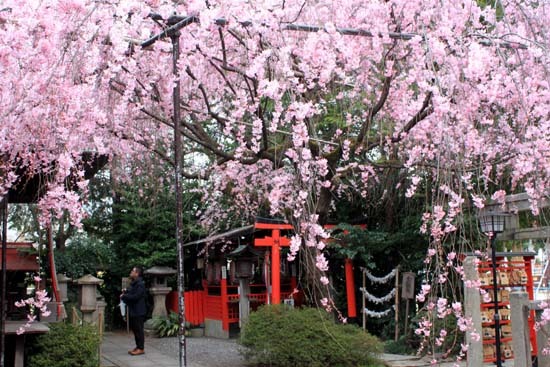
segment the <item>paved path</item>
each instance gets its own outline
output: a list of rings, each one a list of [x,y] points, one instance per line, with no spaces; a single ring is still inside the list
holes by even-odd
[[[125,332],[105,333],[102,345],[102,359],[101,367],[179,367],[178,358],[178,338],[158,338],[146,337],[145,346],[146,354],[139,356],[132,356],[128,354],[128,350],[133,348],[133,335]],[[243,367],[247,366],[239,351],[239,347],[235,339],[226,340],[203,337],[194,338],[190,337],[187,340],[187,367]],[[388,367],[425,367],[432,366],[428,357],[420,358],[413,356],[406,356],[390,354],[384,354],[380,357]],[[455,367],[455,362],[445,362],[434,365],[440,367]],[[513,367],[513,361],[507,361],[502,367]],[[467,363],[461,363],[460,367],[465,367]],[[489,364],[487,366],[495,366]]]
[[[423,367],[432,366],[430,357],[425,357],[421,358],[414,356],[408,356],[389,354],[383,354],[381,357],[385,364],[390,367]],[[456,366],[456,362],[448,361],[435,364],[436,367],[452,367]],[[513,367],[513,360],[509,360],[502,364],[503,367]],[[461,362],[458,366],[466,367],[466,362]],[[484,364],[484,366],[490,366],[494,367],[496,365],[493,363],[491,364]]]
[[[101,351],[102,357],[101,367],[179,367],[178,356],[178,338],[158,338],[146,337],[145,344],[145,354],[138,356],[130,356],[127,351],[134,348],[133,335],[125,332],[105,333]],[[234,339],[227,340],[202,337],[194,338],[188,337],[187,342],[187,367],[246,367],[245,362],[238,350],[238,345]]]

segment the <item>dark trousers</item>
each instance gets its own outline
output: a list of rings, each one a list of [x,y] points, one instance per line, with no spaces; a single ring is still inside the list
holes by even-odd
[[[140,349],[144,349],[144,326],[145,316],[131,316],[129,319],[130,328],[134,334],[136,346],[136,348]]]

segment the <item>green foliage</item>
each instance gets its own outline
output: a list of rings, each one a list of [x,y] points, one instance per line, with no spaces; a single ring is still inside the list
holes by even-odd
[[[146,269],[153,266],[165,266],[176,267],[175,214],[175,202],[174,193],[169,184],[155,185],[152,178],[138,178],[130,185],[119,186],[112,207],[112,231],[106,238],[110,242],[122,267],[121,271],[125,276],[134,264],[140,265]],[[184,241],[190,241],[199,237],[200,233],[193,214],[199,204],[199,198],[188,187],[185,191],[183,227]]]
[[[407,336],[401,336],[397,341],[393,340],[389,340],[384,343],[384,352],[386,353],[404,355],[412,355],[417,352],[417,348],[414,348],[407,339]]]
[[[483,9],[484,9],[488,6],[489,6],[494,9],[496,13],[496,17],[499,21],[503,19],[505,14],[504,12],[504,8],[502,4],[499,0],[477,0],[478,5]]]
[[[37,338],[32,350],[29,353],[28,367],[97,367],[99,364],[99,358],[98,353],[100,342],[100,338],[94,327],[88,325],[76,326],[66,323],[51,323],[49,332]]]
[[[354,325],[340,324],[335,323],[325,311],[313,308],[295,309],[284,306],[263,306],[251,314],[241,333],[240,343],[246,348],[243,353],[247,360],[262,365],[281,367],[307,366],[312,367],[337,366],[382,366],[376,358],[376,354],[381,352],[380,342],[375,338]]]
[[[111,268],[112,262],[115,257],[111,248],[102,241],[82,235],[76,235],[70,242],[64,251],[55,251],[56,265],[56,269],[58,273],[63,273],[73,279],[77,279],[87,274],[96,275],[97,271],[107,270]]]
[[[91,195],[93,199],[90,216],[84,223],[88,236],[100,239],[102,243],[107,244],[112,253],[110,267],[100,276],[105,282],[101,289],[107,303],[106,315],[108,324],[114,326],[124,324],[118,308],[122,277],[127,277],[131,268],[137,265],[146,269],[153,266],[162,266],[177,267],[177,260],[175,234],[175,197],[170,181],[173,169],[169,166],[161,163],[154,167],[138,167],[140,172],[136,174],[131,182],[124,183],[116,182],[106,175],[95,176],[91,183]],[[200,204],[199,196],[192,191],[191,183],[185,183],[189,185],[184,189],[183,227],[184,231],[184,242],[191,241],[199,237],[196,221],[194,214]],[[191,252],[196,249],[187,247],[185,250],[186,270],[193,269],[193,258]],[[145,276],[146,284],[150,280]]]
[[[420,225],[412,216],[403,220],[402,226],[399,230],[393,231],[363,229],[359,227],[342,223],[337,226],[342,231],[338,231],[332,236],[338,240],[330,245],[335,255],[339,255],[343,258],[350,258],[363,263],[365,267],[384,271],[393,269],[396,265],[400,265],[402,270],[406,271],[422,269],[422,261],[425,255],[427,244],[427,240],[419,234],[418,229]],[[376,260],[383,260],[383,264],[379,264]],[[384,266],[389,267],[384,270]]]
[[[178,335],[179,327],[179,315],[174,312],[170,312],[169,317],[160,317],[158,316],[153,318],[152,323],[152,327],[156,334],[160,337],[170,337]]]
[[[175,212],[171,193],[166,190],[155,192],[141,192],[138,186],[132,187],[126,187],[113,207],[113,215],[114,231],[112,237],[114,244],[115,250],[126,264],[139,264],[145,268],[156,265],[161,266],[174,266],[176,255],[176,249],[174,236],[175,230]]]

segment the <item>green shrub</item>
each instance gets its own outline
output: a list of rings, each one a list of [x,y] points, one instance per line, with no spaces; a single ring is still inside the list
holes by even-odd
[[[241,331],[240,344],[244,346],[243,354],[250,362],[268,366],[287,367],[301,366],[316,367],[334,366],[341,367],[354,366],[373,367],[382,365],[376,358],[376,353],[381,353],[381,344],[377,339],[354,325],[338,324],[333,321],[325,311],[311,308],[295,309],[284,306],[264,306],[251,314],[247,323]]]
[[[418,349],[416,349],[411,345],[410,340],[407,339],[407,336],[401,336],[397,341],[389,340],[384,343],[384,349],[385,353],[396,354],[408,355],[412,355],[416,353]]]
[[[167,317],[163,317],[159,316],[153,318],[152,323],[152,327],[156,334],[160,337],[169,337],[178,335],[179,329],[179,315],[174,312],[170,312],[170,315]]]
[[[89,325],[77,326],[66,323],[51,323],[49,332],[38,337],[35,344],[29,354],[28,366],[31,367],[97,367],[99,364],[99,358],[98,353],[100,342],[100,338],[95,328]]]

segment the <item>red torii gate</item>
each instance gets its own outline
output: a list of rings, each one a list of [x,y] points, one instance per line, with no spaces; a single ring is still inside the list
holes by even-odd
[[[281,247],[288,247],[291,241],[285,236],[281,236],[281,230],[293,230],[293,226],[287,223],[273,223],[255,222],[254,229],[271,230],[271,236],[267,236],[262,238],[254,238],[254,246],[263,247],[270,247],[271,251],[271,270],[272,304],[281,304],[280,277],[280,255]],[[346,288],[348,312],[348,317],[352,318],[357,317],[355,291],[352,260],[346,257],[344,266],[345,270]],[[335,225],[328,225],[324,228],[333,228]]]
[[[263,238],[254,238],[254,246],[263,247],[271,247],[271,277],[272,297],[271,302],[274,304],[281,304],[280,289],[280,255],[281,247],[288,247],[290,244],[290,240],[286,237],[281,235],[281,230],[291,230],[293,229],[292,225],[283,223],[266,223],[256,222],[254,225],[254,229],[271,230],[271,236],[267,236]]]

